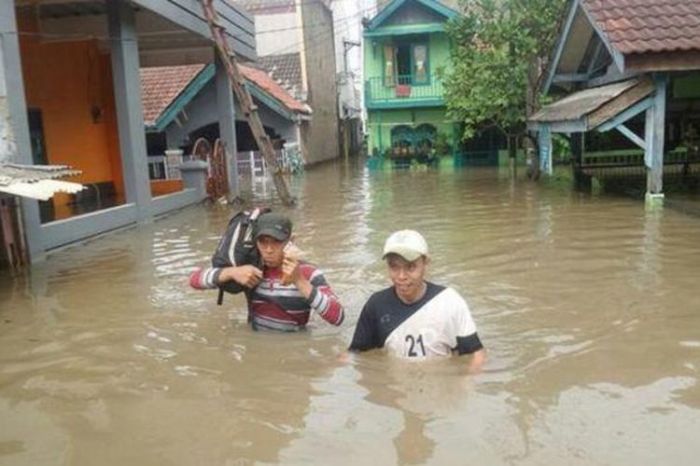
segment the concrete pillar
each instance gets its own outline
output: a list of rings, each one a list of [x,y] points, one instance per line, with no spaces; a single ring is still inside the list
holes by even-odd
[[[224,141],[226,150],[226,160],[229,194],[229,199],[234,199],[240,197],[238,178],[237,153],[237,146],[235,126],[235,115],[234,98],[232,89],[232,85],[225,68],[219,57],[215,50],[215,74],[218,118],[219,124],[219,132],[221,140]]]
[[[646,118],[645,138],[647,146],[645,154],[645,163],[647,166],[647,189],[646,198],[647,202],[656,203],[660,202],[663,198],[663,167],[665,135],[666,98],[667,80],[666,76],[654,76],[655,87],[656,87],[653,106],[647,111]]]
[[[151,220],[151,195],[148,168],[145,132],[141,96],[139,69],[138,40],[135,25],[134,13],[130,2],[119,0],[107,0],[107,10],[111,52],[112,68],[119,137],[126,202],[135,204],[137,209],[137,217],[140,222],[147,222]]]
[[[14,137],[16,152],[10,161],[23,164],[33,164],[26,104],[20,53],[15,14],[14,2],[0,2],[0,79],[4,79],[4,88],[6,92],[6,102],[10,128]],[[23,225],[30,262],[37,262],[45,259],[38,202],[27,198],[22,198],[21,203]]]
[[[197,199],[202,200],[206,198],[207,194],[206,187],[207,187],[208,167],[208,163],[201,160],[186,161],[180,166],[180,170],[185,188],[195,189],[197,193]]]

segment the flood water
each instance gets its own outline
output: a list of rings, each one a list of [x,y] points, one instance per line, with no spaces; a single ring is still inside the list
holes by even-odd
[[[493,169],[370,172],[361,164],[339,164],[313,169],[291,181],[300,205],[290,212],[305,256],[321,267],[347,309],[346,322],[338,329],[315,317],[307,332],[292,335],[254,332],[247,325],[244,299],[227,295],[223,307],[216,306],[216,293],[190,290],[186,278],[194,266],[206,264],[232,211],[225,206],[196,206],[137,229],[118,232],[55,253],[24,277],[2,276],[0,287],[0,465],[244,465],[248,464],[617,465],[698,464],[700,427],[700,219],[666,209],[648,212],[638,200],[577,194],[565,187],[512,180]],[[422,364],[399,362],[375,351],[341,362],[365,298],[389,284],[379,254],[387,233],[400,228],[414,228],[424,233],[432,249],[431,280],[458,288],[468,301],[489,357],[482,375],[464,376],[464,358]],[[271,194],[272,185],[254,184],[259,200]]]

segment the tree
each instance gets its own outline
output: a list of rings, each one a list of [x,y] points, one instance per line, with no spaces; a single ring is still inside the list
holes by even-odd
[[[526,120],[528,115],[537,108],[536,90],[547,58],[551,52],[567,0],[460,0],[464,14],[451,21],[447,28],[452,45],[450,66],[440,71],[443,81],[445,98],[449,115],[464,124],[463,140],[472,137],[478,130],[492,126],[497,127],[508,137],[511,155],[514,159],[517,142],[526,132]]]

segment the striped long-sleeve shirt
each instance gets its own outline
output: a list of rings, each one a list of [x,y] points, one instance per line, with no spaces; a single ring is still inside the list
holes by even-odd
[[[283,285],[281,280],[282,276],[281,269],[264,268],[262,281],[247,294],[249,311],[254,329],[261,328],[285,331],[294,331],[302,329],[306,326],[312,310],[316,312],[325,320],[331,324],[337,326],[341,324],[344,318],[344,312],[342,306],[326,281],[322,272],[309,263],[301,262],[299,266],[300,272],[311,284],[313,289],[308,299],[303,296],[295,284]],[[219,284],[218,278],[222,269],[217,268],[197,269],[190,277],[190,285],[197,289],[206,289],[217,288]]]

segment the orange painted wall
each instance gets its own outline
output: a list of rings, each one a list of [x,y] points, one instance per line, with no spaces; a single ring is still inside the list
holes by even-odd
[[[170,194],[182,191],[184,187],[182,180],[175,179],[171,180],[151,180],[150,182],[151,192],[154,197],[159,196]]]
[[[48,41],[32,35],[20,35],[20,46],[27,107],[41,109],[48,162],[54,164],[67,164],[84,172],[75,180],[86,183],[112,181],[120,195],[124,192],[110,59],[109,54],[101,53],[95,40],[60,42]],[[35,31],[32,18],[18,17],[19,31]],[[64,195],[53,198],[57,208],[68,201],[68,197]],[[91,111],[93,106],[101,109],[101,115],[95,121]]]

